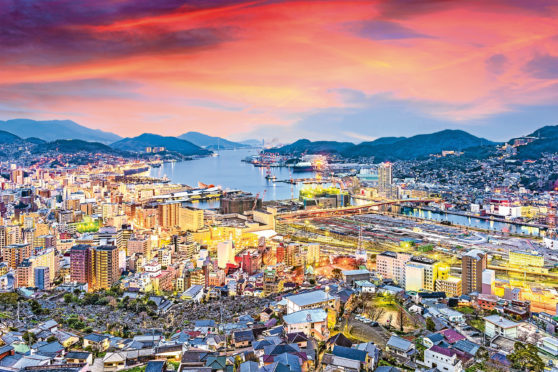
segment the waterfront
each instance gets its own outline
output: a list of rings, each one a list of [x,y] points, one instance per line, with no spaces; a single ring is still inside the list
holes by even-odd
[[[474,217],[435,211],[426,210],[418,208],[403,207],[401,210],[401,214],[408,216],[441,222],[444,221],[450,222],[453,224],[492,231],[505,232],[509,232],[510,234],[534,236],[541,236],[541,230],[537,227],[509,223],[487,219],[483,219]]]
[[[220,151],[219,156],[201,158],[189,161],[169,163],[164,163],[161,167],[150,169],[149,177],[167,177],[174,183],[179,183],[197,187],[199,182],[221,186],[223,190],[241,190],[262,196],[265,191],[265,200],[280,200],[297,198],[299,190],[305,185],[301,184],[293,185],[282,182],[274,182],[266,179],[266,169],[242,162],[244,158],[258,153],[259,149],[248,149],[244,150],[232,150]],[[315,178],[315,172],[298,172],[292,176],[290,168],[271,168],[271,173],[276,176],[278,180],[286,180],[292,177],[301,178]],[[218,202],[212,203],[200,203],[197,205],[211,207],[218,206]]]

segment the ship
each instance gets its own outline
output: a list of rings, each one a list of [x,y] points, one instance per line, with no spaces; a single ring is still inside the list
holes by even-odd
[[[293,165],[293,171],[297,172],[312,171],[314,170],[314,168],[311,162],[307,161],[302,161]]]

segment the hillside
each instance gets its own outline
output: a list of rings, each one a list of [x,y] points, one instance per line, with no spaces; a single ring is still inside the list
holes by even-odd
[[[432,154],[438,154],[445,150],[452,150],[461,151],[472,147],[494,145],[495,143],[482,138],[477,137],[461,130],[445,130],[434,133],[417,135],[389,143],[377,144],[373,142],[365,142],[343,152],[343,156],[352,157],[374,156],[376,162],[384,161],[407,160],[419,159],[427,157]]]
[[[109,144],[122,138],[115,134],[85,127],[70,120],[60,120],[38,121],[27,119],[12,119],[14,120],[0,121],[0,130],[9,132],[23,138],[31,136],[47,141],[54,141],[60,139],[78,139],[86,141],[91,141]]]
[[[223,150],[243,148],[250,147],[247,145],[227,140],[223,138],[211,136],[198,132],[191,131],[176,137],[190,142],[200,147],[212,150],[222,149]]]
[[[516,158],[523,160],[540,158],[545,153],[551,154],[558,153],[558,125],[556,126],[546,126],[539,129],[528,135],[530,137],[537,137],[537,139],[526,145],[517,147],[517,153]]]
[[[490,150],[482,147],[495,145],[495,143],[460,130],[445,130],[435,133],[418,135],[410,137],[382,137],[373,141],[365,142],[356,145],[347,142],[319,141],[314,142],[304,139],[282,147],[266,150],[270,152],[298,155],[304,153],[312,154],[323,153],[339,154],[348,158],[373,157],[379,162],[383,161],[408,160],[424,158],[432,154],[438,154],[445,150],[457,150],[461,151],[470,148],[475,148],[473,157],[483,153],[488,153]]]
[[[155,134],[145,133],[139,136],[131,138],[125,138],[110,145],[112,148],[125,151],[144,153],[147,147],[164,147],[166,150],[178,153],[185,156],[198,155],[208,155],[212,152],[202,148],[188,141],[174,137],[169,137],[157,135]]]
[[[308,154],[331,154],[340,153],[355,146],[353,143],[347,142],[325,141],[311,141],[307,139],[301,139],[291,144],[276,148],[267,149],[266,152],[284,154],[290,154],[297,155],[305,153]]]
[[[0,130],[0,144],[9,144],[18,143],[23,141],[22,138],[18,137],[18,136],[8,132]]]
[[[52,151],[59,153],[69,154],[78,153],[85,153],[96,154],[94,153],[110,154],[118,156],[126,156],[131,154],[118,150],[112,148],[107,145],[97,142],[91,142],[80,140],[57,140],[55,141],[49,142],[36,145],[32,150],[33,153],[44,153]]]

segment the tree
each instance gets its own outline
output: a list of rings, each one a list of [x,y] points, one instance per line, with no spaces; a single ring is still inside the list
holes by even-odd
[[[540,372],[544,370],[545,364],[538,354],[538,350],[534,345],[522,343],[517,341],[514,345],[514,351],[506,357],[510,360],[513,368],[519,369],[523,371],[527,371]]]
[[[431,317],[428,317],[426,320],[426,327],[428,331],[434,332],[436,330],[436,326],[435,323]]]
[[[29,346],[35,343],[37,339],[34,333],[30,332],[25,332],[22,337],[23,339]]]
[[[68,293],[64,294],[63,298],[65,303],[68,304],[72,302],[73,301],[73,297],[72,294]]]
[[[402,307],[399,307],[398,316],[398,320],[401,333],[404,329],[404,315]]]

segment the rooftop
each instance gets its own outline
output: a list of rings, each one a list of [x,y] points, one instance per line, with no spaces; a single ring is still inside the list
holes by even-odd
[[[519,323],[514,322],[503,317],[499,315],[491,315],[484,318],[485,320],[486,321],[496,325],[502,328],[511,328],[519,326]]]

